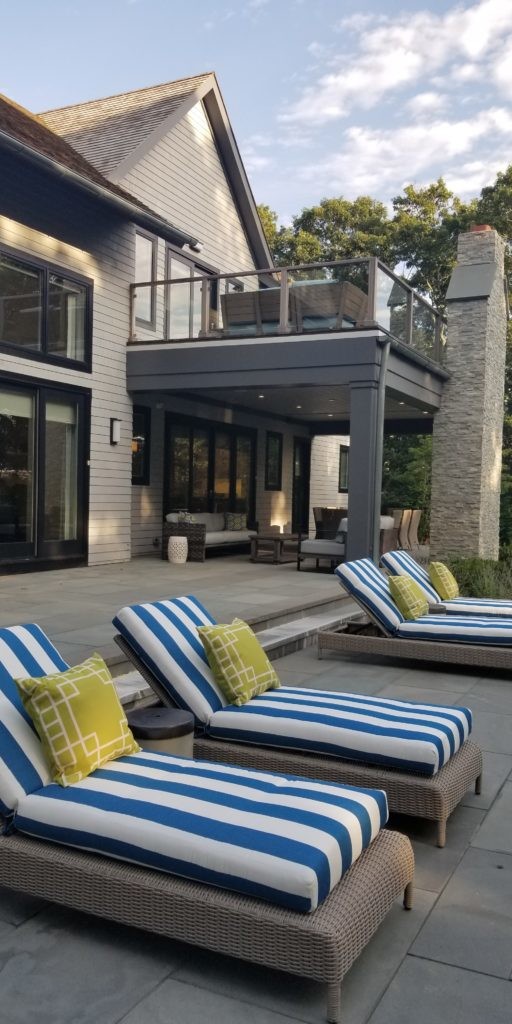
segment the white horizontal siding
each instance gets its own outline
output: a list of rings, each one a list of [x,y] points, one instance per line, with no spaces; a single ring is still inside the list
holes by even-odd
[[[347,507],[347,492],[338,492],[339,472],[339,453],[340,445],[350,443],[350,438],[345,436],[317,435],[312,439],[311,454],[310,503],[310,531],[314,536],[315,526],[312,508],[318,506]]]
[[[89,518],[89,564],[126,560],[130,559],[132,402],[126,390],[126,344],[129,332],[128,286],[133,279],[134,255],[134,228],[130,225],[113,229],[86,252],[4,217],[0,217],[0,243],[92,278],[94,283],[93,310],[93,354],[92,373],[85,373],[11,355],[0,354],[0,378],[2,370],[30,377],[92,389],[91,413]],[[121,419],[121,443],[116,446],[110,446],[110,420],[112,416]]]

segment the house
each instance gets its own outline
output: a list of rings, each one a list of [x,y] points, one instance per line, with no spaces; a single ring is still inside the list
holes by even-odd
[[[207,74],[35,115],[4,98],[0,100],[0,565],[5,570],[121,561],[154,551],[161,544],[163,515],[174,510],[239,512],[262,526],[307,530],[314,505],[347,507],[347,446],[350,435],[349,558],[374,552],[380,508],[381,451],[384,431],[434,431],[445,388],[455,409],[466,397],[445,365],[440,314],[374,258],[283,270],[274,269],[215,75]],[[455,331],[459,355],[469,335],[478,361],[481,334],[496,325],[496,351],[504,350],[505,298],[492,283],[499,280],[500,249],[488,239],[471,240],[469,262],[475,262],[474,246],[497,271],[485,296],[474,284],[451,296],[456,320],[470,297],[477,331]],[[445,456],[451,441],[437,431],[438,479],[447,464],[454,481],[471,464],[476,532],[494,539],[498,524],[481,518],[488,444],[496,445],[499,406],[492,421],[487,417],[484,443],[477,422],[461,457]],[[500,362],[491,358],[478,395],[500,387]],[[439,502],[446,508],[446,486]]]
[[[0,103],[1,191],[0,228],[0,426],[5,435],[5,454],[0,473],[0,564],[9,568],[120,561],[154,550],[162,536],[162,514],[177,506],[199,510],[236,508],[262,524],[306,526],[310,504],[345,504],[345,495],[338,492],[340,438],[311,440],[308,427],[290,418],[242,410],[231,404],[169,394],[126,393],[127,342],[131,334],[129,285],[148,279],[153,285],[136,296],[136,335],[150,341],[161,337],[164,314],[172,336],[185,336],[197,313],[198,289],[187,284],[164,311],[167,296],[153,282],[167,278],[269,268],[273,265],[215,76],[209,74],[54,111],[36,117],[5,98]],[[279,463],[277,475],[265,481],[265,463],[275,450]],[[184,489],[182,459],[195,466]],[[310,463],[312,467],[311,502],[308,493]]]

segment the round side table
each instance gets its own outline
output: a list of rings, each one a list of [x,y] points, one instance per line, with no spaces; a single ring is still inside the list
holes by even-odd
[[[127,713],[127,717],[130,728],[143,750],[160,752],[183,757],[193,758],[194,716],[189,712],[173,708],[153,707],[135,709]]]
[[[170,535],[168,542],[168,559],[171,564],[182,564],[186,563],[188,555],[188,540],[186,536],[178,536]]]

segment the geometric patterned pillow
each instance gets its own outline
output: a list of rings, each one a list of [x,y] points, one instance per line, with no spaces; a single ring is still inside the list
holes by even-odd
[[[106,762],[124,755],[139,752],[141,748],[134,740],[107,666],[99,654],[95,654],[84,662],[63,672],[36,678],[15,679],[25,710],[31,717],[42,744],[50,769],[53,781],[65,786],[78,782]]]
[[[451,600],[459,597],[459,587],[455,578],[447,566],[439,562],[431,562],[428,568],[429,576],[432,584],[442,600]]]
[[[406,620],[413,620],[421,616],[427,615],[429,611],[429,607],[427,599],[419,584],[408,575],[391,576],[388,581],[391,596]]]
[[[177,514],[177,521],[180,523],[194,523],[195,519],[193,514],[187,511],[179,511]]]
[[[247,529],[247,515],[244,513],[237,513],[227,512],[225,515],[225,529],[228,531],[239,531]]]
[[[240,706],[266,690],[279,688],[280,684],[278,676],[255,635],[248,625],[240,619],[234,618],[233,623],[208,626],[199,626],[197,630],[204,647],[215,681],[230,703]]]

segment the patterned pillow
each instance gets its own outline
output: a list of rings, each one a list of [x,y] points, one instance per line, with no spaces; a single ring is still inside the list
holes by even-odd
[[[389,577],[389,588],[391,596],[395,602],[405,619],[412,620],[424,615],[427,615],[429,611],[429,605],[426,596],[417,582],[407,575]]]
[[[442,600],[451,600],[459,597],[459,589],[457,581],[447,566],[439,562],[433,562],[429,564],[428,570],[430,579],[432,584]]]
[[[225,515],[225,529],[229,531],[241,531],[247,529],[247,517],[245,513],[237,513],[227,512]]]
[[[232,624],[224,624],[208,626],[199,626],[197,630],[204,647],[215,681],[226,697],[231,703],[240,706],[266,690],[280,688],[279,678],[252,630],[244,621],[235,618]]]
[[[53,781],[65,786],[78,782],[106,762],[124,755],[140,752],[140,748],[134,739],[118,697],[108,668],[99,654],[95,654],[84,662],[63,672],[36,678],[15,679],[25,709],[31,717],[48,761]]]
[[[193,514],[187,511],[179,511],[177,514],[178,517],[177,520],[178,523],[194,523],[195,519]]]

